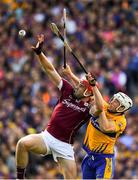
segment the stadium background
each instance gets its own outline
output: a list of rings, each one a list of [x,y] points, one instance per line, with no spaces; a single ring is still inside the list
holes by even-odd
[[[120,90],[125,92],[133,98],[135,104],[132,109],[127,115],[128,126],[125,132],[120,138],[116,148],[116,163],[115,178],[138,178],[138,123],[138,30],[138,2],[134,0],[78,0],[74,1],[58,0],[14,0],[1,0],[0,3],[0,92],[0,178],[16,178],[15,158],[15,149],[18,139],[27,134],[41,132],[45,127],[50,117],[53,108],[57,100],[58,92],[41,69],[34,54],[30,48],[31,44],[36,44],[35,38],[37,34],[42,33],[46,34],[45,52],[58,71],[62,76],[63,54],[63,45],[58,38],[53,35],[49,28],[48,23],[53,22],[57,23],[58,27],[62,29],[62,18],[63,8],[67,7],[67,32],[68,38],[71,43],[72,47],[88,70],[93,72],[97,75],[101,90],[107,100],[114,93]],[[62,178],[58,167],[53,161],[51,156],[45,157],[35,156],[31,154],[27,172],[27,178],[39,179]],[[74,146],[76,154],[77,167],[78,171],[78,178],[81,178],[81,162],[85,154],[81,149],[81,144],[85,130],[84,126],[80,131],[76,138]],[[82,70],[69,53],[67,56],[68,61],[76,75],[80,77],[84,76]],[[23,39],[19,38],[18,33],[19,29],[25,29],[28,35]]]

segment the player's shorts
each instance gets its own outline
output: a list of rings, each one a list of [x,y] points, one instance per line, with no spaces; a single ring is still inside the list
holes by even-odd
[[[115,164],[114,155],[107,154],[107,155],[105,154],[91,153],[91,155],[86,155],[82,163],[82,173],[83,179],[109,179],[113,178],[114,172],[114,168]]]
[[[72,145],[65,142],[59,140],[54,137],[48,132],[46,130],[41,133],[41,134],[47,148],[47,152],[46,156],[48,154],[52,154],[54,159],[57,162],[58,161],[57,158],[60,157],[65,159],[74,160],[74,154],[73,147]]]

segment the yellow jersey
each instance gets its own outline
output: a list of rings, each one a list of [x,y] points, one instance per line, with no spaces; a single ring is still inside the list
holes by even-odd
[[[120,116],[111,113],[107,111],[109,104],[107,103],[105,103],[104,108],[105,113],[108,120],[114,121],[116,126],[116,132],[112,133],[106,133],[101,131],[99,127],[98,121],[98,117],[96,118],[92,116],[90,119],[90,121],[87,128],[84,140],[84,144],[83,146],[87,153],[88,151],[90,152],[106,154],[113,154],[114,152],[114,146],[116,142],[117,139],[121,133],[125,130],[126,126],[126,119],[124,115],[118,115]]]

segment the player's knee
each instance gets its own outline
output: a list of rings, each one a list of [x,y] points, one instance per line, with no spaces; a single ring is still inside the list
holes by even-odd
[[[30,144],[25,138],[21,138],[18,142],[17,144],[17,148],[20,149],[24,149],[29,150],[30,148]]]
[[[23,149],[24,147],[24,143],[22,139],[22,137],[18,142],[16,148],[19,149]]]

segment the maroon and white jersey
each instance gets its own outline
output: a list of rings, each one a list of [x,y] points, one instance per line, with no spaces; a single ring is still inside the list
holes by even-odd
[[[86,122],[88,121],[90,117],[89,110],[89,104],[86,102],[81,101],[76,99],[72,96],[73,92],[73,88],[69,82],[63,79],[62,79],[61,83],[60,81],[59,89],[61,89],[61,96],[58,102],[53,111],[52,116],[49,122],[47,127],[47,131],[56,138],[64,142],[66,142],[72,144],[73,142],[73,138],[76,133],[81,126]]]

